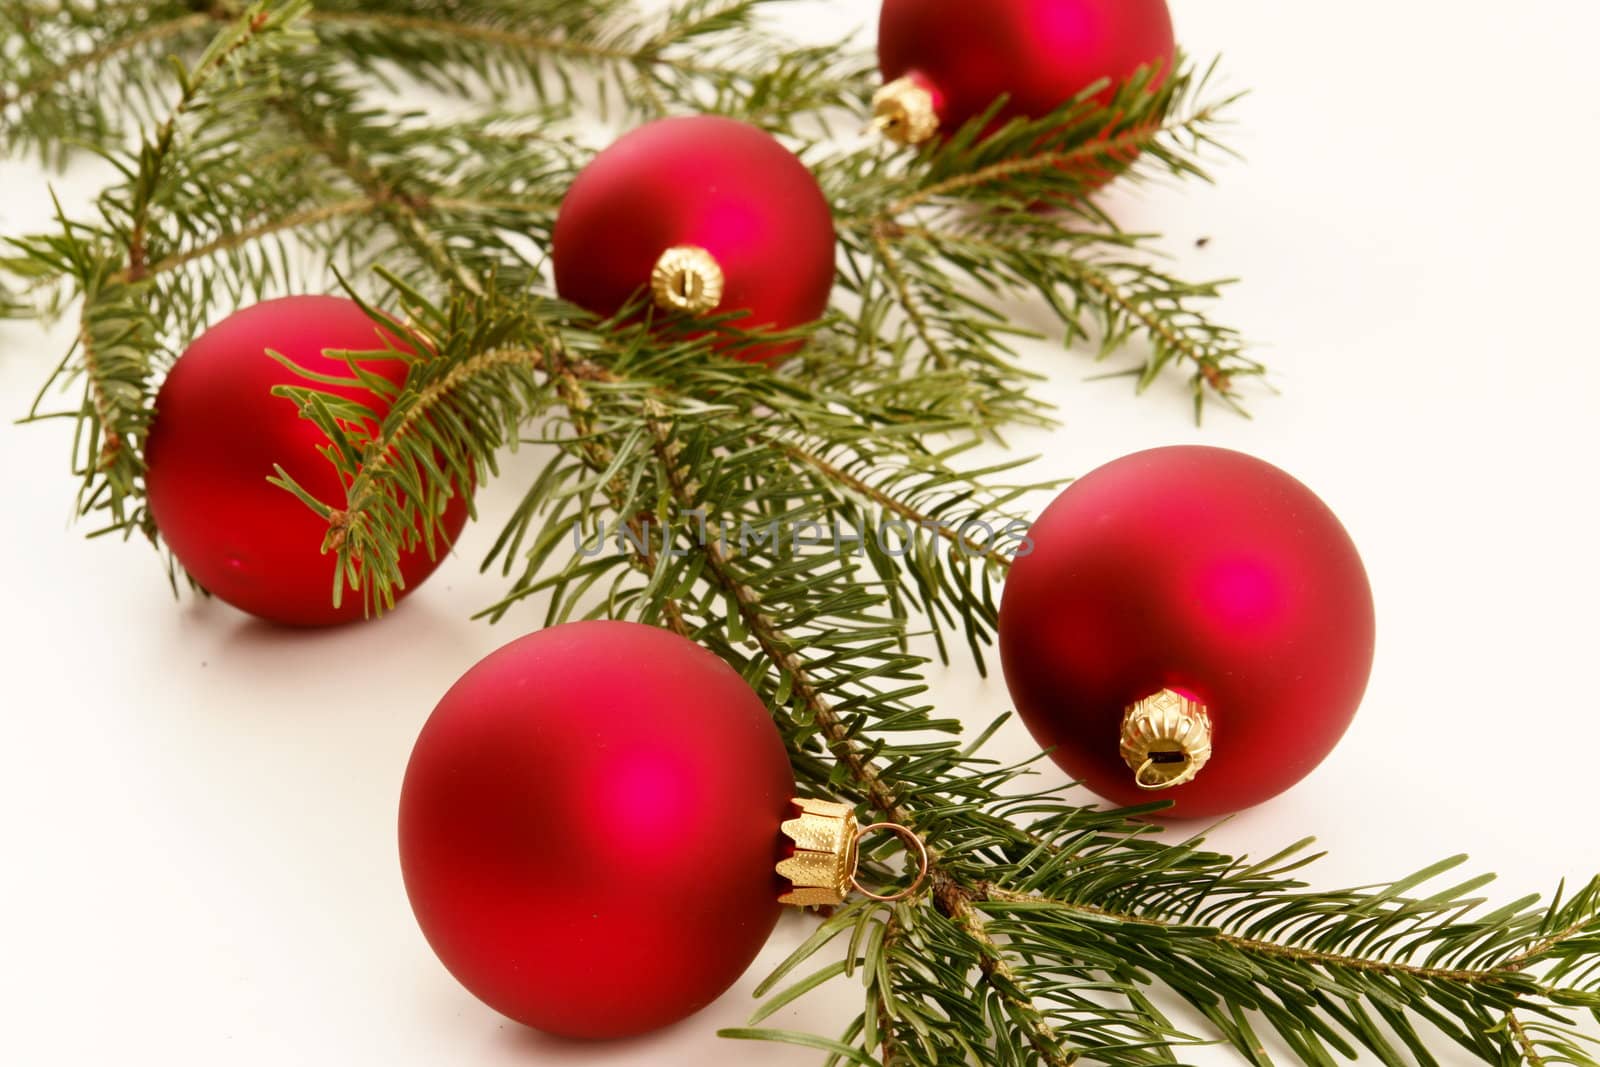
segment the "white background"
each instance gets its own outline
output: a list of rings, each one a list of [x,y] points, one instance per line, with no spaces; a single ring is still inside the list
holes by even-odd
[[[1260,855],[1312,833],[1333,853],[1311,875],[1323,887],[1396,877],[1459,850],[1503,877],[1489,892],[1499,901],[1600,871],[1594,803],[1597,601],[1594,419],[1600,414],[1600,347],[1594,332],[1600,115],[1600,6],[1556,0],[1517,4],[1440,0],[1289,4],[1276,0],[1175,0],[1180,39],[1198,56],[1223,51],[1229,85],[1251,88],[1232,140],[1249,162],[1220,166],[1221,185],[1116,193],[1115,212],[1128,228],[1162,230],[1182,272],[1244,278],[1217,312],[1258,341],[1282,394],[1253,397],[1253,422],[1218,412],[1196,430],[1176,385],[1136,400],[1123,381],[1089,383],[1086,357],[1039,346],[1030,362],[1049,373],[1063,429],[1016,436],[1041,477],[1081,473],[1122,453],[1162,443],[1200,441],[1248,450],[1289,469],[1326,497],[1361,545],[1376,591],[1381,630],[1377,666],[1365,706],[1343,746],[1301,787],[1215,831],[1214,844]],[[448,565],[393,618],[334,632],[286,633],[192,598],[176,604],[146,547],[85,540],[72,528],[67,426],[13,427],[67,338],[15,324],[0,329],[0,472],[4,471],[3,741],[0,745],[0,1062],[8,1064],[622,1064],[815,1063],[805,1051],[718,1041],[713,1031],[746,1020],[753,983],[806,933],[811,920],[791,915],[745,980],[709,1011],[663,1034],[630,1043],[586,1047],[548,1040],[500,1019],[457,987],[427,952],[401,892],[394,838],[396,792],[414,734],[446,686],[482,655],[537,623],[531,606],[497,629],[467,621],[500,587],[474,569],[535,455],[515,460],[511,480],[483,494],[488,513]],[[0,231],[47,224],[46,175],[25,164],[0,164]],[[1004,689],[960,663],[935,678],[940,707],[981,724],[1009,706]],[[858,1006],[854,988],[839,982],[774,1022],[833,1034]],[[794,15],[812,33],[843,31],[872,17],[867,4],[837,0]],[[72,175],[54,179],[71,203],[92,184]],[[1013,756],[1031,751],[1016,728],[1000,744]],[[1200,1050],[1194,1060],[1230,1063],[1227,1050]]]

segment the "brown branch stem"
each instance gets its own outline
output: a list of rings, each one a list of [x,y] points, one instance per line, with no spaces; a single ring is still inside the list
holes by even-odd
[[[1507,962],[1508,968],[1520,970],[1530,962],[1589,926],[1594,921],[1590,918],[1578,920],[1562,930],[1548,936],[1518,953]]]
[[[374,28],[434,34],[493,44],[515,49],[573,55],[587,58],[623,61],[634,61],[639,57],[631,51],[554,37],[499,28],[418,16],[373,13],[312,11],[307,14],[306,21],[313,24]]]
[[[1356,956],[1286,945],[1211,929],[1202,936],[1246,953],[1336,969],[1402,976],[1414,979],[1441,981],[1467,985],[1493,984],[1513,977],[1519,969],[1510,963],[1493,969],[1441,968]],[[1046,906],[1054,910],[1139,926],[1168,928],[1174,925],[1160,919],[1109,910],[1092,905],[1064,901],[1008,890],[990,883],[983,883],[975,888],[979,899],[992,902]]]
[[[169,256],[146,268],[141,277],[148,278],[178,270],[190,264],[234,249],[271,235],[305,227],[349,215],[358,214],[374,209],[377,203],[369,198],[352,198],[272,219],[225,235],[205,244]],[[123,281],[131,280],[129,271],[124,271],[116,277]]]
[[[552,371],[558,393],[583,439],[580,447],[590,468],[599,474],[610,468],[615,455],[597,438],[591,414],[592,403],[582,383],[602,375],[609,379],[609,373],[594,367],[600,374],[579,374],[568,362],[558,346],[552,346],[558,357]],[[628,514],[624,480],[619,475],[612,478],[606,488],[614,511],[625,519],[632,536],[624,539],[628,545],[633,567],[647,576],[654,574],[659,560],[650,543],[647,524],[652,517],[638,513]],[[673,631],[688,639],[693,639],[693,632],[678,601],[669,597],[664,599],[663,611]]]
[[[901,268],[893,248],[888,239],[888,226],[880,222],[874,225],[871,232],[871,240],[891,284],[899,298],[901,306],[916,332],[939,369],[948,370],[954,361],[933,333],[932,326],[911,291],[909,279]]]
[[[261,21],[252,21],[232,44],[214,55],[188,78],[184,90],[168,116],[158,128],[153,142],[147,142],[149,150],[141,161],[139,191],[129,212],[128,265],[123,275],[108,280],[118,283],[138,282],[147,272],[145,236],[159,176],[171,152],[179,121],[192,105],[203,85],[237,52],[247,46],[262,28]],[[102,446],[96,461],[100,470],[110,470],[128,443],[108,421],[114,406],[101,379],[99,362],[86,328],[80,328],[87,386],[98,425],[102,428]],[[201,24],[215,20],[217,15],[206,13],[150,29],[141,40],[153,40],[149,33],[199,19]],[[86,293],[84,301],[85,315],[93,299]]]
[[[791,443],[780,442],[776,445],[792,457],[810,466],[826,477],[871,500],[881,508],[920,528],[935,530],[938,535],[970,554],[979,556],[1003,568],[1010,568],[1011,558],[991,547],[979,544],[955,529],[901,502],[821,458]]]
[[[318,12],[310,12],[305,18],[312,24],[396,30],[432,34],[491,44],[517,51],[563,55],[605,62],[628,63],[641,67],[663,64],[693,74],[725,73],[722,69],[685,60],[664,58],[660,53],[669,41],[659,47],[640,50],[622,48],[515,30],[418,16],[365,13]]]
[[[1084,262],[1077,262],[1071,268],[1085,284],[1139,322],[1152,335],[1158,337],[1173,350],[1196,365],[1198,372],[1210,388],[1223,397],[1231,395],[1231,384],[1227,372],[1218,367],[1216,359],[1206,353],[1139,302],[1132,300],[1103,272]]]
[[[391,432],[384,435],[381,446],[363,460],[360,470],[351,482],[346,494],[346,508],[337,514],[346,526],[357,520],[375,489],[376,477],[392,463],[396,445],[411,435],[433,407],[450,396],[469,379],[498,367],[525,364],[538,368],[544,365],[543,355],[532,349],[510,347],[488,350],[462,361],[442,378],[419,391],[417,398]]]
[[[934,899],[941,912],[962,926],[980,947],[979,968],[991,986],[1012,1005],[1020,1017],[1026,1038],[1043,1063],[1053,1067],[1069,1067],[1079,1059],[1077,1051],[1064,1049],[1059,1037],[1030,998],[1021,992],[1020,980],[1005,958],[1003,951],[988,933],[987,923],[974,904],[975,896],[940,870],[932,876]]]
[[[1543,1056],[1539,1053],[1535,1044],[1514,1011],[1508,1011],[1506,1015],[1507,1026],[1523,1054],[1526,1061],[1532,1067],[1544,1067],[1546,1061]]]
[[[967,173],[944,179],[894,201],[884,209],[881,217],[894,218],[932,200],[1022,174],[1037,173],[1054,169],[1071,169],[1074,165],[1105,156],[1117,156],[1136,151],[1163,135],[1197,127],[1211,120],[1216,109],[1206,107],[1180,120],[1149,126],[1137,126],[1113,137],[1091,140],[1072,149],[1000,161]]]
[[[88,329],[86,320],[81,320],[78,334],[88,395],[95,414],[96,423],[101,429],[101,439],[99,451],[92,461],[96,471],[105,472],[112,468],[121,454],[125,443],[120,433],[111,426],[112,403],[101,381],[99,358]],[[91,299],[86,295],[83,307],[85,316],[91,304]]]
[[[402,239],[408,243],[446,280],[472,296],[484,296],[484,291],[478,279],[452,257],[441,241],[428,227],[424,219],[425,202],[406,194],[351,148],[332,137],[286,97],[279,97],[275,102],[276,110],[283,114],[305,142],[357,186],[376,207],[390,218]]]

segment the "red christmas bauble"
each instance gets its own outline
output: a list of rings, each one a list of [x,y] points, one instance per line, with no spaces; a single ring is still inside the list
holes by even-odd
[[[643,293],[663,309],[697,315],[748,313],[730,324],[739,331],[790,330],[816,321],[826,309],[834,280],[836,239],[830,207],[813,175],[794,154],[761,129],[723,117],[702,116],[659,120],[628,133],[596,157],[577,177],[563,202],[554,228],[552,254],[556,285],[561,297],[598,314],[611,317]],[[796,344],[743,346],[736,354],[748,361],[770,361],[795,350]]]
[[[344,499],[344,486],[332,465],[318,450],[327,440],[291,400],[271,395],[273,386],[309,384],[267,354],[269,348],[307,369],[348,378],[348,364],[322,354],[326,350],[366,352],[405,346],[379,329],[356,302],[331,296],[295,296],[260,303],[235,313],[205,332],[177,359],[159,392],[146,446],[146,486],[151,513],[164,541],[191,576],[214,596],[250,614],[287,625],[320,626],[361,619],[364,598],[348,591],[337,609],[332,602],[337,556],[321,552],[328,525],[292,494],[268,482],[278,464],[317,498],[334,504]],[[400,567],[407,591],[419,585],[439,564],[420,543],[402,556]],[[457,495],[444,515],[444,533],[452,543],[466,522],[466,499]],[[361,388],[321,387],[373,408],[381,416],[389,407],[385,399]],[[369,369],[399,384],[407,374],[404,360],[369,362]]]
[[[1008,686],[1022,719],[1061,767],[1097,793],[1123,805],[1170,798],[1177,818],[1209,817],[1255,805],[1290,787],[1316,767],[1342,737],[1362,698],[1374,655],[1374,609],[1368,580],[1356,547],[1332,511],[1304,485],[1276,467],[1241,453],[1209,447],[1170,447],[1133,454],[1101,467],[1072,485],[1043,513],[1031,530],[1032,551],[1014,560],[999,615],[1000,648]]]
[[[399,819],[400,856],[407,892],[423,933],[442,962],[466,988],[500,1013],[543,1031],[570,1037],[613,1038],[645,1032],[685,1018],[713,1001],[743,973],[769,936],[779,915],[779,831],[795,787],[783,742],[762,701],[735,670],[708,651],[665,630],[619,621],[560,625],[515,641],[478,663],[445,695],[417,740],[403,784]]]
[[[997,125],[1016,117],[1039,118],[1048,115],[1103,78],[1109,82],[1098,98],[1107,102],[1117,87],[1145,66],[1159,66],[1163,75],[1170,73],[1175,54],[1173,27],[1166,0],[893,0],[884,0],[880,17],[878,55],[884,80],[926,92],[896,135],[915,144],[937,132],[946,135],[985,113],[1004,95],[1008,99],[996,119]],[[932,115],[918,111],[931,106]]]

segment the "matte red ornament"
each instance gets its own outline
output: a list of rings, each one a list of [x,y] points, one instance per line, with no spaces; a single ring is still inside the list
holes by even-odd
[[[269,483],[277,463],[320,501],[342,502],[345,488],[332,464],[318,451],[327,441],[315,424],[301,417],[294,401],[271,395],[273,386],[308,382],[266,354],[269,349],[310,370],[348,378],[349,364],[323,355],[324,350],[366,352],[407,348],[394,336],[378,328],[357,302],[332,296],[295,296],[259,303],[229,316],[196,339],[174,364],[158,394],[146,448],[146,486],[151,513],[164,541],[191,576],[210,593],[243,611],[274,622],[298,626],[330,625],[363,618],[363,596],[347,591],[338,609],[332,603],[337,557],[321,550],[329,526],[291,493]],[[443,557],[444,545],[432,559],[421,541],[400,559],[407,592],[429,577]],[[466,522],[466,498],[456,495],[442,517],[446,542],[453,542]],[[328,392],[364,403],[383,416],[388,401],[364,388],[324,387]],[[407,376],[404,359],[367,362],[368,369],[398,384]]]
[[[1237,452],[1207,447],[1171,447],[1142,452],[1111,462],[1074,483],[1043,513],[1030,532],[1032,551],[1013,562],[999,614],[1000,649],[1007,683],[1022,719],[1065,772],[1120,805],[1171,799],[1176,818],[1212,817],[1258,804],[1299,782],[1333,749],[1351,721],[1364,693],[1374,654],[1374,609],[1368,578],[1353,542],[1331,510],[1303,484],[1268,463]]]
[[[813,175],[795,155],[763,130],[728,118],[701,116],[659,120],[632,131],[599,154],[576,178],[563,203],[554,229],[552,255],[557,289],[563,298],[602,316],[612,316],[641,294],[663,310],[697,316],[748,313],[730,324],[740,331],[789,330],[817,321],[827,307],[834,279],[836,235],[829,205]],[[795,350],[796,343],[742,347],[736,354],[748,361],[771,361]]]
[[[1165,0],[884,0],[880,17],[878,55],[886,86],[878,101],[880,120],[893,138],[915,144],[939,134],[948,135],[989,110],[1002,95],[1008,97],[996,121],[1047,116],[1102,79],[1109,83],[1097,98],[1107,102],[1120,85],[1145,66],[1159,66],[1162,78],[1171,72],[1175,54],[1173,26]]]
[[[468,990],[504,1015],[549,1033],[578,1038],[616,1038],[660,1028],[697,1012],[723,993],[746,969],[775,927],[781,884],[774,871],[795,785],[784,745],[762,701],[733,668],[694,643],[661,629],[625,622],[586,622],[558,626],[515,641],[478,663],[444,696],[417,740],[404,780],[399,813],[400,858],[407,892],[426,939],[446,967]]]

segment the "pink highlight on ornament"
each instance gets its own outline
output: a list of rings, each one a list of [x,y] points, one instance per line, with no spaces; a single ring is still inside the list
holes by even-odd
[[[1035,29],[1039,42],[1047,48],[1057,49],[1067,54],[1075,54],[1099,45],[1104,35],[1102,26],[1087,8],[1056,4],[1048,4],[1039,9]]]
[[[1281,575],[1264,560],[1246,557],[1219,560],[1198,574],[1193,600],[1213,622],[1238,635],[1273,632],[1283,622],[1290,594]]]
[[[611,788],[594,799],[598,818],[620,839],[631,842],[642,860],[653,862],[667,857],[680,848],[675,831],[706,803],[699,780],[680,759],[666,758],[658,751],[644,748],[615,758],[612,766],[615,777]]]

